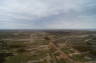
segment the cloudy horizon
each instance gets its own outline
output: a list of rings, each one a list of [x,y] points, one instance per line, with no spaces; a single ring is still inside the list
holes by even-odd
[[[0,29],[96,29],[96,0],[0,0]]]

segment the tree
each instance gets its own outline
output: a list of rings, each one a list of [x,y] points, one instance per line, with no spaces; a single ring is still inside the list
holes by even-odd
[[[0,40],[0,52],[7,51],[8,49],[7,42],[3,41],[5,40]]]
[[[91,53],[95,55],[96,55],[96,36],[92,35],[90,35],[87,37],[88,41],[86,42]]]

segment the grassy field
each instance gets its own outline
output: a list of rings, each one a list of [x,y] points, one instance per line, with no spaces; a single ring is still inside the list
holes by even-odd
[[[69,62],[67,58],[67,60],[61,59],[59,58],[61,58],[60,54],[56,49],[55,50],[53,45],[49,46],[49,43],[53,41],[53,44],[57,46],[56,47],[60,49],[60,51],[61,51],[67,55],[69,55],[72,59],[72,60],[76,61],[85,62],[91,61],[95,61],[96,55],[96,51],[94,46],[93,48],[93,44],[96,44],[96,32],[94,31],[63,31],[59,32],[61,31],[55,32],[55,31],[50,32],[52,31],[44,32],[20,32],[18,31],[14,32],[10,31],[12,32],[0,32],[0,63],[33,63],[31,62],[36,63],[46,63],[50,62],[54,63],[52,62],[59,63],[67,63]],[[77,53],[76,51],[80,52],[78,53],[80,54],[75,54]],[[45,38],[48,37],[47,39]]]

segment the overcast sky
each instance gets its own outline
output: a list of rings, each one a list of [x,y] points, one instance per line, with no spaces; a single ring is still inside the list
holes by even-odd
[[[0,29],[96,29],[96,0],[0,0]]]

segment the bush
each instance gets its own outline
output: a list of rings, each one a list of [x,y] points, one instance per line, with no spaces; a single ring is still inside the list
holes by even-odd
[[[3,63],[25,63],[31,58],[28,56],[24,55],[20,54],[22,55],[11,56],[7,57],[6,61]]]

